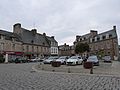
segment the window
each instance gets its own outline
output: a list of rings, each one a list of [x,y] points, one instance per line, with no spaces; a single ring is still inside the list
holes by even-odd
[[[84,41],[86,39],[84,36]]]
[[[34,46],[32,44],[32,52],[34,52]]]
[[[110,39],[112,36],[112,34],[110,34],[109,37]]]
[[[39,52],[38,47],[37,45],[37,54]]]
[[[13,44],[12,47],[13,50],[15,50],[15,44]]]
[[[93,42],[96,40],[93,38],[92,41]]]
[[[98,41],[101,39],[98,37],[97,40]]]
[[[29,46],[26,46],[27,53],[29,50]]]
[[[0,33],[0,38],[1,40],[1,36],[2,36]]]
[[[2,52],[4,49],[4,43],[1,43],[1,48],[0,48]]]
[[[103,36],[102,38],[103,40],[106,39],[106,36]]]

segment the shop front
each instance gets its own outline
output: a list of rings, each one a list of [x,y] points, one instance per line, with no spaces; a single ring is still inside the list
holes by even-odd
[[[19,52],[9,51],[4,51],[4,54],[5,62],[13,61],[17,58],[22,58],[23,56],[23,52]]]

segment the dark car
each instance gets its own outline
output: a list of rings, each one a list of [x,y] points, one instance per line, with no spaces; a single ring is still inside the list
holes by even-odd
[[[24,63],[29,62],[27,59],[21,58],[16,58],[14,62],[17,63]]]
[[[87,62],[92,62],[94,66],[99,66],[99,61],[96,55],[91,55],[93,56],[89,56],[87,60]]]

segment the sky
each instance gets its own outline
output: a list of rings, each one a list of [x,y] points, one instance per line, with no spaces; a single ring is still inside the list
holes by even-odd
[[[38,33],[42,33],[40,34],[46,33],[46,35],[51,36],[55,36],[55,38],[58,42],[59,45],[63,45],[65,43],[71,45],[72,45],[76,38],[76,35],[82,35],[86,34],[90,32],[90,30],[97,30],[99,34],[100,33],[107,31],[112,29],[115,24],[117,28],[117,33],[119,41],[119,45],[120,43],[120,0],[0,0],[0,29],[12,32],[13,30],[13,25],[17,23],[21,23],[22,27],[30,30],[34,28],[36,28]]]

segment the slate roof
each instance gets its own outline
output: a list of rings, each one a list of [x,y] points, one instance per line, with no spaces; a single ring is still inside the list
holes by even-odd
[[[47,35],[47,39],[44,35],[38,33],[34,34],[33,33],[33,32],[23,28],[22,29],[23,32],[21,37],[24,44],[25,43],[32,44],[32,43],[37,45],[41,45],[44,46],[42,45],[46,46],[50,46],[49,41],[48,41],[45,39],[52,40],[52,38],[49,38]]]
[[[117,36],[116,30],[112,29],[112,30],[107,31],[99,34],[94,37],[98,36],[96,37],[98,37],[102,35],[102,36],[106,36],[106,34],[109,34],[110,35],[111,33],[112,37],[112,38],[116,38]]]
[[[57,42],[54,38],[47,36],[46,36],[49,41],[56,42],[57,44]]]
[[[8,31],[2,30],[0,30],[0,34],[3,35],[14,38],[18,41],[21,42],[22,41],[20,37],[16,34]]]
[[[0,30],[0,34],[9,36],[14,37],[13,33],[11,32],[6,31],[4,30]]]

